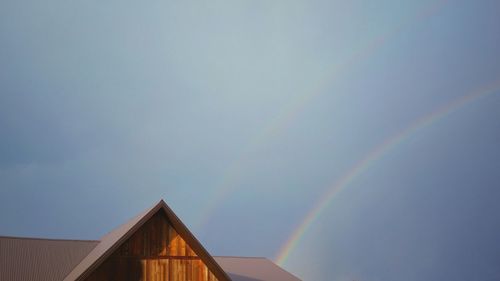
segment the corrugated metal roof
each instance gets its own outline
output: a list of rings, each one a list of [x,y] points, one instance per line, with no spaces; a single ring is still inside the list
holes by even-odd
[[[0,237],[0,280],[11,281],[50,281],[61,280],[99,243],[98,241],[78,240],[64,240],[11,237]]]
[[[213,257],[217,262],[231,278],[234,281],[299,281],[301,280],[278,266],[270,260],[266,258],[229,257],[220,257]]]

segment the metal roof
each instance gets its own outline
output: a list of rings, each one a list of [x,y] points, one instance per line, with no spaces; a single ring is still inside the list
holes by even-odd
[[[234,281],[299,281],[301,280],[278,266],[269,259],[261,257],[222,257],[214,257],[217,262],[231,278]]]
[[[62,280],[100,241],[67,240],[45,239],[10,237],[0,237],[0,280],[19,281],[47,281]]]

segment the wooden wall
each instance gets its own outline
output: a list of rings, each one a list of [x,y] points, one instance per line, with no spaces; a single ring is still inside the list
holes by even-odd
[[[160,212],[155,215],[147,222],[122,245],[98,268],[85,280],[88,281],[198,281],[217,281],[217,278],[211,273],[203,262],[191,248],[169,223],[166,216]]]

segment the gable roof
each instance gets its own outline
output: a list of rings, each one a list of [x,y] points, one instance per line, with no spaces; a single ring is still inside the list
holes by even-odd
[[[75,266],[99,244],[99,241],[91,240],[73,240],[51,239],[8,237],[0,237],[0,276],[0,280],[19,281],[53,281],[62,280],[67,274],[73,270]],[[299,279],[281,268],[268,259],[264,258],[232,257],[223,257],[219,256],[214,258],[217,262],[233,281],[299,281]]]
[[[213,257],[231,278],[234,281],[270,281],[268,280],[277,281],[300,281],[300,279],[278,266],[269,259],[261,257]]]
[[[19,281],[51,281],[64,280],[68,281],[83,280],[97,268],[100,264],[154,215],[158,212],[164,212],[173,227],[205,263],[212,273],[221,281],[229,280],[236,281],[301,281],[266,258],[226,257],[212,257],[202,246],[173,212],[164,202],[160,202],[104,236],[101,241],[93,240],[46,239],[38,238],[27,238],[0,236],[0,280]]]
[[[214,259],[204,248],[201,244],[162,199],[157,204],[106,235],[100,241],[90,252],[64,279],[64,281],[80,281],[87,277],[108,257],[124,242],[155,214],[159,212],[163,211],[174,228],[196,253],[205,263],[210,271],[216,276],[219,281],[232,280],[217,263]]]
[[[19,281],[47,281],[62,280],[100,241],[89,240],[73,240],[51,239],[8,237],[0,237],[0,280]]]

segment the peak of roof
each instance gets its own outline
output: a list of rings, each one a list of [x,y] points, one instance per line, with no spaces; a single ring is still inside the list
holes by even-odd
[[[176,230],[191,246],[197,250],[197,254],[201,257],[215,276],[220,280],[231,280],[224,271],[217,263],[209,253],[205,250],[201,244],[162,199],[156,204],[102,237],[101,241],[97,245],[65,278],[64,281],[69,281],[80,280],[86,277],[94,270],[115,250],[143,225],[147,221],[155,214],[160,211],[164,212],[170,222]]]

